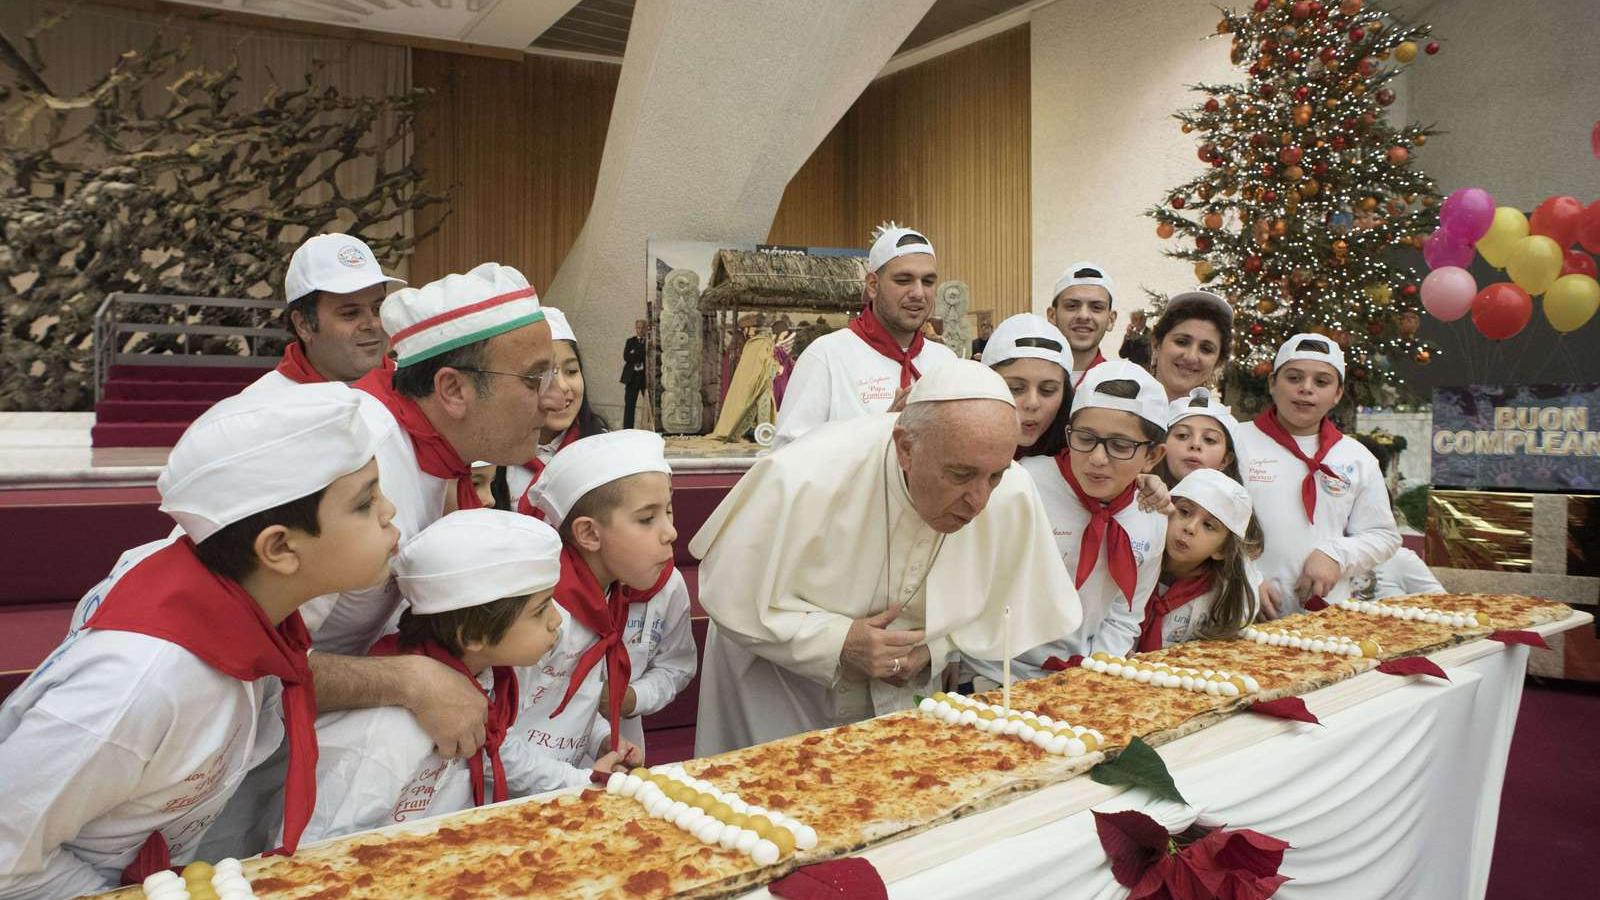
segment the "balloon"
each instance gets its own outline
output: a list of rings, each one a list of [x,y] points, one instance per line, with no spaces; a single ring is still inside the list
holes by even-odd
[[[1554,239],[1540,235],[1530,235],[1519,240],[1514,246],[1506,267],[1507,273],[1516,284],[1531,294],[1543,294],[1560,275],[1563,259],[1562,249]]]
[[[1573,331],[1587,323],[1600,307],[1600,282],[1587,275],[1565,275],[1558,279],[1547,292],[1543,300],[1544,314],[1552,326],[1559,332],[1565,333]]]
[[[1464,268],[1451,266],[1434,269],[1422,282],[1421,295],[1424,308],[1435,317],[1442,321],[1449,322],[1460,319],[1470,310],[1478,290],[1474,277]]]
[[[1495,216],[1494,198],[1482,188],[1461,188],[1451,193],[1445,200],[1440,209],[1440,229],[1456,236],[1459,242],[1470,244],[1479,240],[1490,228]]]
[[[1486,261],[1496,268],[1505,268],[1510,257],[1513,247],[1519,239],[1529,236],[1529,224],[1523,213],[1512,207],[1499,207],[1494,212],[1492,224],[1486,233],[1478,240],[1476,248]]]
[[[1563,249],[1572,246],[1577,239],[1579,222],[1584,206],[1573,196],[1551,196],[1542,202],[1534,211],[1530,221],[1530,234],[1550,237]]]
[[[1561,275],[1581,274],[1594,278],[1600,278],[1600,271],[1597,271],[1597,266],[1595,258],[1579,249],[1570,249],[1565,252]]]
[[[1446,267],[1455,267],[1464,268],[1469,266],[1475,255],[1471,245],[1462,242],[1452,233],[1444,231],[1441,227],[1423,241],[1423,257],[1431,271]]]
[[[1509,282],[1499,282],[1483,288],[1474,298],[1471,305],[1471,315],[1473,323],[1484,336],[1492,340],[1504,340],[1517,334],[1528,324],[1532,313],[1532,298],[1521,288]]]
[[[1591,253],[1600,254],[1600,199],[1585,208],[1579,219],[1578,239],[1582,247]]]

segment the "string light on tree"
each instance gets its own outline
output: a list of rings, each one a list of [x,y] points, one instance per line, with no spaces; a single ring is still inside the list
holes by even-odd
[[[1438,51],[1427,26],[1409,23],[1380,3],[1358,0],[1256,0],[1246,12],[1225,11],[1216,34],[1232,36],[1230,59],[1247,74],[1243,83],[1194,85],[1200,101],[1174,115],[1184,132],[1196,135],[1201,173],[1169,191],[1149,212],[1169,256],[1191,261],[1198,281],[1228,296],[1235,306],[1236,351],[1228,367],[1230,385],[1266,373],[1277,344],[1296,332],[1317,332],[1345,346],[1360,403],[1391,401],[1400,381],[1394,362],[1432,360],[1438,351],[1418,340],[1412,321],[1420,309],[1416,271],[1396,264],[1395,249],[1414,247],[1437,226],[1439,197],[1434,183],[1417,168],[1416,149],[1424,145],[1431,130],[1417,124],[1392,125],[1385,116],[1397,98],[1391,83],[1400,69]]]

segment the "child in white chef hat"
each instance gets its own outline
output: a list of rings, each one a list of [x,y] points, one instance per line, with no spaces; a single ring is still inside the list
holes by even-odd
[[[1175,509],[1168,523],[1161,577],[1146,606],[1138,648],[1143,653],[1181,642],[1203,638],[1231,638],[1254,619],[1259,607],[1250,572],[1250,559],[1260,546],[1250,495],[1241,484],[1214,468],[1197,468],[1171,489]]]

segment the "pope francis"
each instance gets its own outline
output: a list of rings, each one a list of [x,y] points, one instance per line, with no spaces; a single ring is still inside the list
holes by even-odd
[[[959,654],[994,659],[1064,637],[1078,626],[1083,615],[1071,578],[1060,561],[1044,508],[1028,475],[1012,461],[1019,427],[1011,394],[1001,377],[975,361],[953,361],[916,382],[902,414],[880,414],[822,425],[756,464],[734,488],[689,545],[700,560],[700,601],[712,619],[704,658],[695,753],[703,756],[910,707],[914,696],[935,690],[947,662]]]

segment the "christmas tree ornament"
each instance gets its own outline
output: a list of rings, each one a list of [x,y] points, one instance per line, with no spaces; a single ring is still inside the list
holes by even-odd
[[[1272,363],[1268,360],[1261,360],[1254,364],[1251,370],[1252,374],[1258,378],[1264,378],[1271,374],[1272,368]]]
[[[1377,91],[1374,96],[1380,106],[1390,106],[1396,98],[1394,92],[1389,89],[1385,88]]]
[[[1201,260],[1195,264],[1194,269],[1197,280],[1204,282],[1211,277],[1215,270],[1213,265],[1209,261]]]
[[[1170,198],[1170,205],[1175,209],[1182,209],[1186,204],[1185,198],[1181,195],[1175,195]]]
[[[1438,42],[1434,41],[1435,42],[1429,42],[1424,49],[1427,55],[1435,55],[1440,51],[1440,46]]]
[[[1205,228],[1212,230],[1217,230],[1222,227],[1223,221],[1221,214],[1216,212],[1209,212],[1204,215],[1202,219],[1202,223]]]
[[[1277,302],[1270,298],[1262,298],[1256,305],[1257,311],[1262,315],[1271,315],[1277,310],[1278,306]]]
[[[1393,166],[1400,166],[1405,164],[1409,159],[1409,151],[1404,147],[1396,145],[1389,148],[1386,154],[1386,158],[1389,164]]]
[[[1341,0],[1339,7],[1341,14],[1348,17],[1354,16],[1359,13],[1363,5],[1362,0]]]
[[[1401,63],[1408,64],[1415,60],[1418,50],[1417,43],[1410,41],[1404,41],[1395,48],[1394,54],[1397,61]]]
[[[1174,228],[1170,223],[1162,222],[1157,225],[1156,232],[1158,237],[1164,240],[1169,239],[1174,235]]]

